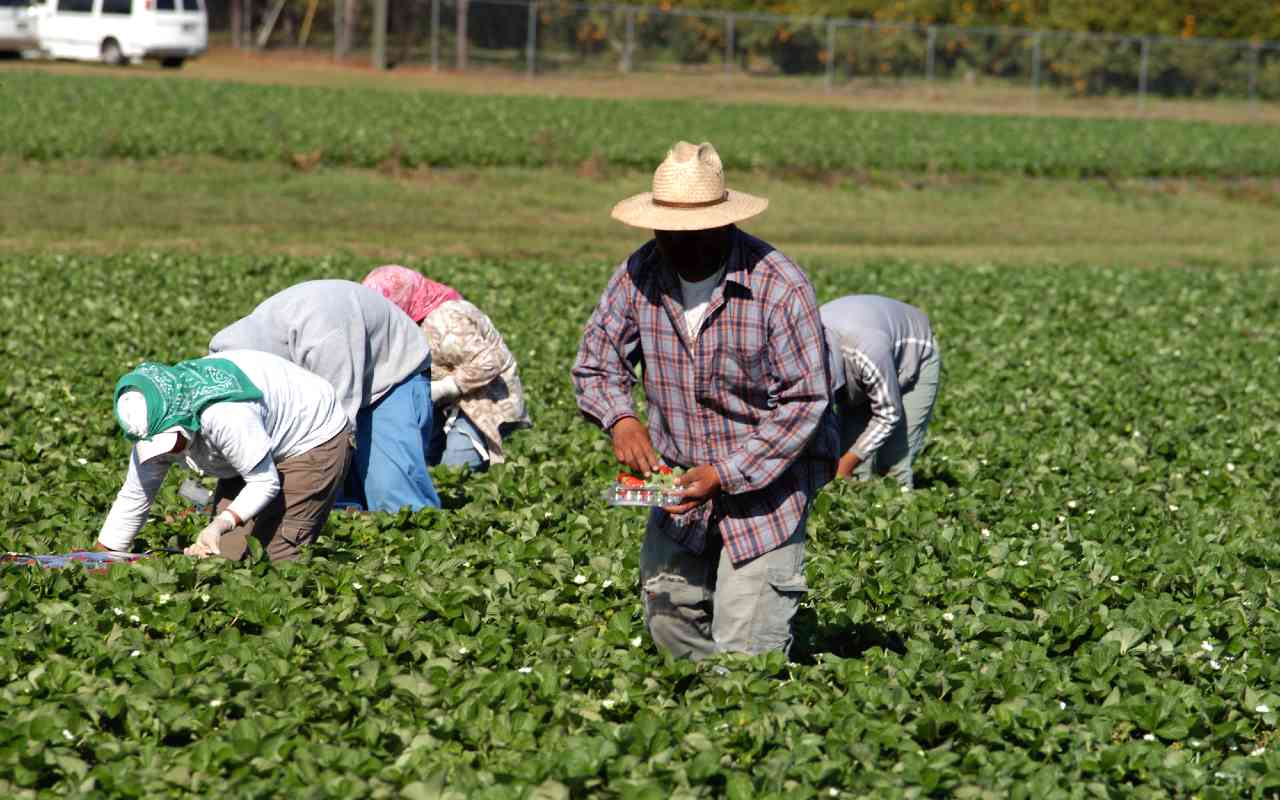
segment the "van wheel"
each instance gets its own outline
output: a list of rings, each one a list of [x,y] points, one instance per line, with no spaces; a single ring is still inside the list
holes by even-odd
[[[107,65],[114,66],[123,66],[128,64],[118,42],[114,38],[109,38],[103,41],[100,51],[100,57],[102,62]]]
[[[161,58],[161,66],[164,68],[177,69],[183,66],[185,59],[180,57]]]

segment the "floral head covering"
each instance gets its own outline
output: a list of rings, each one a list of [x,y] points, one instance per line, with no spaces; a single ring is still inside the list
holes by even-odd
[[[129,441],[148,439],[177,425],[192,432],[201,430],[200,413],[211,404],[224,401],[259,400],[263,394],[236,365],[227,359],[203,358],[179,363],[171,367],[147,361],[119,379],[115,391],[117,420]],[[145,402],[145,430],[140,423],[137,402],[129,396],[121,403],[121,395],[133,391],[139,392]]]
[[[445,302],[463,299],[458,291],[444,284],[430,280],[417,271],[397,265],[384,265],[373,270],[362,281],[363,285],[377,291],[408,314],[416,323],[420,323],[433,311]]]

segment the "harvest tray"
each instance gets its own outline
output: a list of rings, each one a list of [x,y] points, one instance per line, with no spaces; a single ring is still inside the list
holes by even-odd
[[[683,496],[675,491],[659,487],[634,487],[615,482],[611,487],[604,492],[604,500],[611,505],[618,506],[639,506],[644,507],[676,505],[685,501]]]

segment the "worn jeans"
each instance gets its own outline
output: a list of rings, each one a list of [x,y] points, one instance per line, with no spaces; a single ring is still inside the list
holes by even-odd
[[[454,417],[448,431],[445,430],[448,416],[444,409],[436,409],[434,427],[428,458],[429,465],[463,468],[479,471],[487,469],[489,465],[487,454],[483,454],[477,449],[476,442],[484,442],[483,436],[466,415],[460,412]]]
[[[430,380],[427,374],[416,374],[398,384],[374,404],[361,410],[357,417],[356,451],[338,506],[344,508],[395,512],[406,506],[415,511],[424,508],[439,508],[441,503],[428,470],[427,457],[433,426],[433,406],[430,396]]]
[[[903,486],[910,488],[914,485],[913,462],[924,446],[940,384],[941,357],[937,348],[922,364],[916,382],[902,392],[905,418],[875,452],[855,469],[854,476],[861,480],[868,480],[875,474],[891,476]],[[856,441],[872,420],[869,405],[851,409],[844,407],[839,408],[842,452],[846,452]]]
[[[789,540],[776,549],[740,564],[733,564],[717,536],[709,538],[706,551],[699,555],[684,549],[659,530],[656,523],[659,512],[656,508],[650,515],[640,557],[640,573],[646,625],[656,645],[677,657],[699,659],[723,652],[758,654],[773,651],[789,652],[792,641],[792,621],[808,588],[804,576],[805,542],[805,517]]]

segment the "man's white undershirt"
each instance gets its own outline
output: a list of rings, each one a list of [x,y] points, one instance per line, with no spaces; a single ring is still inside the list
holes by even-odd
[[[690,282],[680,279],[685,319],[690,338],[696,340],[700,326],[715,288],[724,277],[725,271],[723,267],[709,277],[697,282]]]

